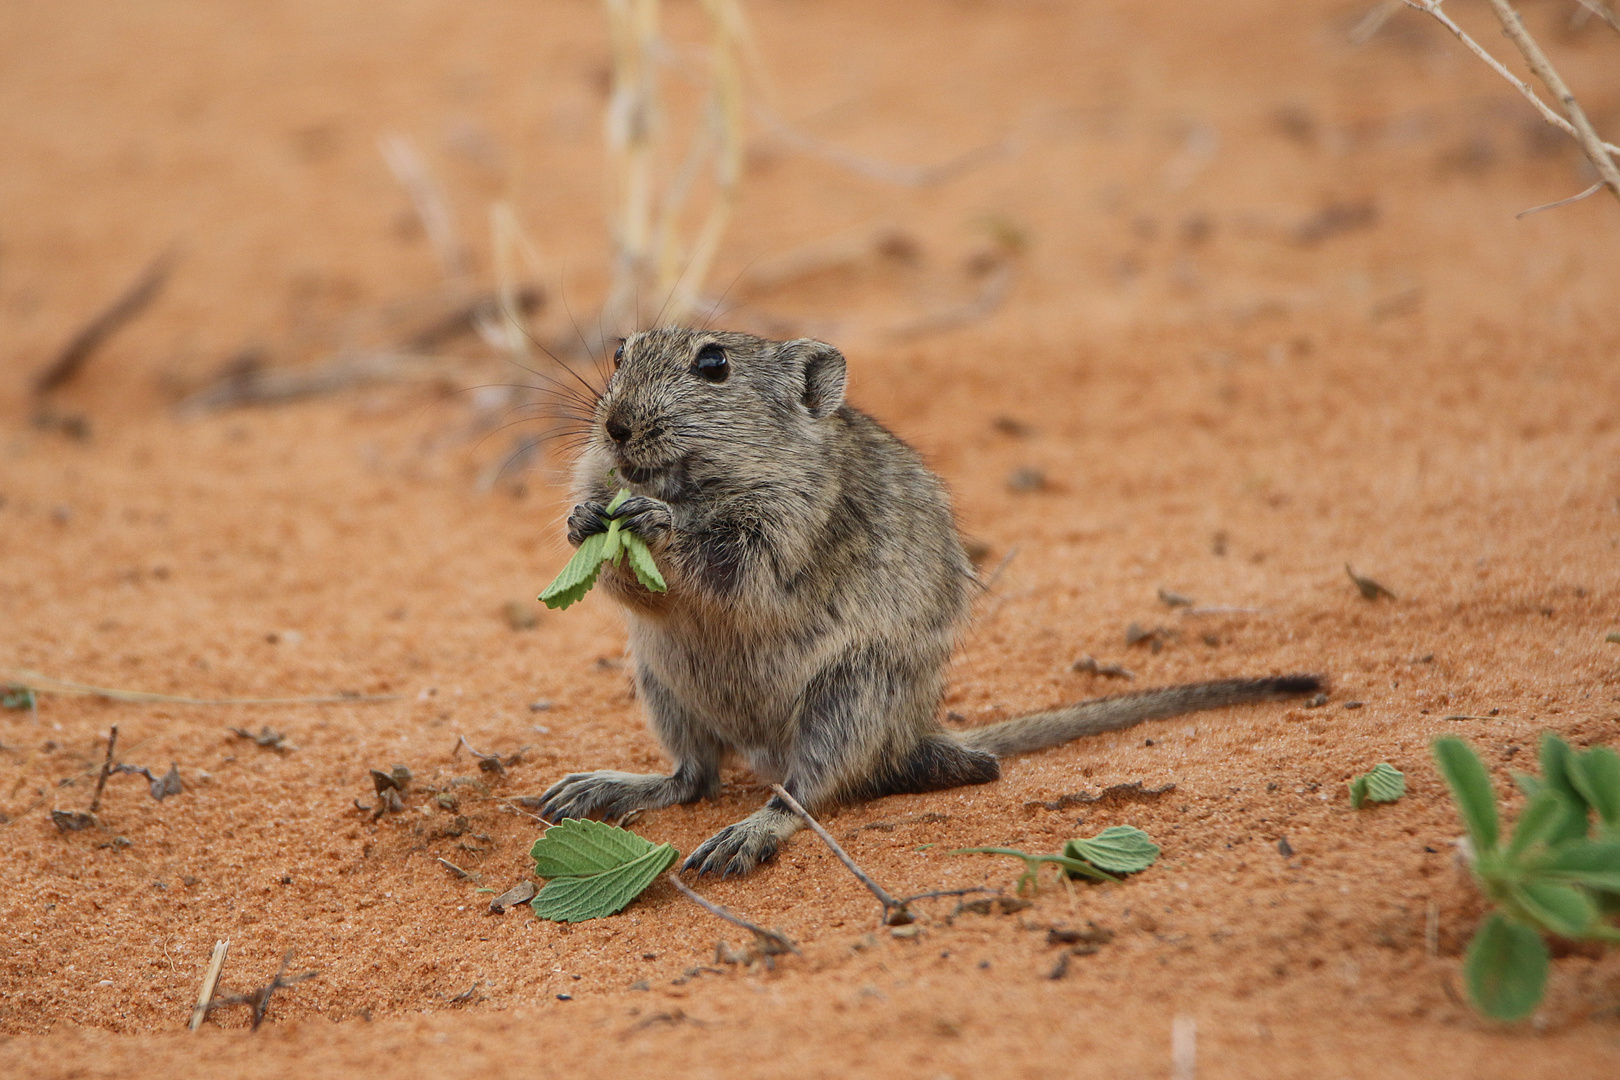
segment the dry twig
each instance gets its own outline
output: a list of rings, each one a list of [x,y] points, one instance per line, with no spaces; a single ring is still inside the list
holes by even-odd
[[[289,950],[284,956],[274,979],[267,985],[245,994],[231,995],[209,1000],[205,1011],[236,1005],[248,1005],[251,1011],[251,1029],[256,1030],[265,1018],[273,995],[276,991],[288,988],[316,977],[319,972],[311,971],[289,978],[284,974],[295,952]]]
[[[794,942],[779,931],[765,928],[733,913],[727,909],[704,898],[682,882],[676,873],[670,872],[664,875],[678,891],[695,903],[712,914],[753,933],[762,953],[768,957],[788,953],[801,954]]]
[[[936,165],[908,165],[879,160],[844,149],[784,121],[775,112],[756,102],[753,107],[755,114],[773,136],[794,149],[819,157],[852,173],[893,185],[916,188],[934,186],[962,175],[988,162],[1013,156],[1017,148],[1011,138],[973,148]]]
[[[158,296],[170,273],[175,258],[171,250],[160,255],[150,263],[124,293],[80,329],[46,369],[36,377],[33,388],[35,396],[43,396],[72,380],[96,350],[126,324],[140,314]]]
[[[194,1032],[198,1030],[206,1017],[213,998],[214,991],[222,970],[230,944],[229,940],[216,941],[210,963],[208,967],[188,1026],[190,1031]]]
[[[879,885],[851,858],[823,826],[780,784],[772,784],[773,791],[793,811],[827,844],[832,851],[856,877],[879,901],[883,908],[884,915],[883,920],[886,925],[899,926],[911,923],[914,919],[903,902],[895,898]]]
[[[453,287],[461,287],[467,276],[467,261],[464,247],[456,237],[453,220],[442,192],[434,181],[413,141],[406,136],[388,135],[379,139],[379,148],[390,169],[409,196],[438,259],[443,277]]]
[[[1568,86],[1524,25],[1523,19],[1507,0],[1491,0],[1492,6],[1507,35],[1520,50],[1529,66],[1562,106],[1584,152],[1604,182],[1620,202],[1620,171],[1610,154],[1620,152],[1602,141]]]
[[[450,378],[455,362],[443,357],[388,350],[347,352],[309,368],[280,370],[251,365],[226,372],[220,379],[181,401],[176,410],[184,416],[240,407],[279,404],[361,386],[412,381],[432,383]]]
[[[118,726],[112,725],[110,732],[105,759],[101,767],[96,788],[88,812],[93,817],[97,812],[107,780],[113,769],[113,763],[118,734]]]
[[[1590,15],[1595,15],[1618,33],[1620,33],[1620,18],[1608,4],[1606,0],[1575,0]]]
[[[900,323],[884,330],[882,336],[891,341],[900,341],[956,329],[988,317],[998,309],[1006,295],[1014,274],[1014,264],[1010,260],[1001,262],[987,275],[979,292],[973,299],[952,307]]]
[[[461,747],[466,748],[472,756],[478,760],[481,771],[494,773],[501,776],[506,775],[506,768],[514,765],[521,761],[523,754],[530,748],[526,746],[503,758],[501,754],[480,752],[462,736],[458,736],[458,741],[452,752],[452,758],[458,757]]]
[[[1519,91],[1541,114],[1546,121],[1575,138],[1604,181],[1620,201],[1620,174],[1611,155],[1620,155],[1620,146],[1600,140],[1573,95],[1524,26],[1522,19],[1506,0],[1490,0],[1504,30],[1520,49],[1532,69],[1565,108],[1569,118],[1560,115],[1543,101],[1525,82],[1514,75],[1441,10],[1441,0],[1403,0],[1406,4],[1435,18],[1471,51]]]
[[[4,678],[38,693],[90,696],[131,703],[205,706],[370,703],[397,700],[398,695],[342,695],[322,697],[275,698],[226,698],[208,699],[110,688],[57,679],[24,669],[7,669]]]

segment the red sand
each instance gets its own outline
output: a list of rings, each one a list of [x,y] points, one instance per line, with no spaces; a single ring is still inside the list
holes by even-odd
[[[1484,907],[1453,855],[1459,825],[1426,753],[1440,731],[1469,738],[1504,789],[1546,728],[1584,744],[1620,740],[1620,524],[1619,209],[1603,196],[1516,222],[1514,213],[1584,187],[1577,154],[1451,39],[1406,11],[1359,49],[1344,36],[1367,5],[1247,2],[1162,9],[1130,3],[753,3],[748,7],[785,115],[839,146],[895,161],[931,164],[1007,138],[1007,152],[934,187],[897,188],[758,137],[715,288],[759,260],[853,228],[898,227],[918,246],[914,264],[874,259],[750,301],[738,324],[791,323],[847,350],[854,398],[924,450],[954,489],[964,530],[1011,560],[962,644],[947,707],[975,723],[1121,687],[1070,667],[1084,653],[1134,669],[1138,686],[1228,675],[1319,669],[1335,684],[1326,708],[1268,705],[1166,721],[1011,762],[999,784],[845,808],[827,821],[853,852],[894,893],[1015,881],[1012,861],[944,854],[966,844],[1056,849],[1068,836],[1130,822],[1165,845],[1159,864],[1118,887],[1045,888],[1026,912],[948,919],[951,901],[928,901],[917,939],[891,938],[869,897],[808,832],[754,877],[695,886],[802,943],[772,971],[714,964],[715,941],[738,936],[660,883],[621,916],[571,927],[485,913],[489,893],[523,878],[535,828],[493,798],[538,792],[569,769],[661,767],[628,689],[619,617],[601,597],[514,631],[502,607],[531,597],[563,564],[561,458],[487,493],[475,481],[507,448],[465,396],[412,385],[358,390],[283,408],[176,418],[170,404],[246,344],[263,343],[279,363],[312,359],[340,316],[433,289],[439,271],[375,140],[402,131],[422,144],[488,277],[487,205],[507,197],[547,258],[550,333],[593,311],[606,271],[599,125],[607,44],[596,4],[47,4],[14,0],[0,51],[0,663],[91,683],[197,696],[392,694],[376,704],[201,708],[42,696],[38,713],[0,713],[0,1075],[17,1076],[319,1075],[1168,1076],[1173,1018],[1195,1019],[1199,1076],[1584,1077],[1620,1070],[1620,958],[1576,952],[1556,960],[1543,1009],[1517,1027],[1484,1023],[1460,1002],[1460,955]],[[30,424],[29,379],[85,319],[170,244],[182,253],[168,291],[53,402],[90,423],[88,441]],[[1609,138],[1620,132],[1620,45],[1595,19],[1577,34],[1550,3],[1528,13]],[[893,340],[883,331],[974,294],[964,263],[1010,222],[1028,238],[1004,305],[957,331]],[[184,1030],[211,946],[232,939],[223,989],[241,993],[269,979],[284,952],[319,977],[279,995],[257,1034],[233,1008],[195,1037]],[[186,793],[159,804],[130,776],[109,782],[98,829],[59,835],[47,812],[87,806],[90,785],[54,786],[97,765],[115,723],[123,761],[182,771]],[[764,799],[759,782],[734,770],[719,801],[645,815],[636,831],[687,850]],[[1411,793],[1392,806],[1352,812],[1343,782],[1383,759],[1406,771]],[[1056,981],[1044,928],[1088,919],[1116,935]],[[417,775],[406,812],[371,821],[368,770],[401,762]],[[1030,803],[1132,781],[1177,787],[1157,800],[1045,810]],[[481,750],[526,753],[502,780],[452,751],[461,734]],[[1159,587],[1252,612],[1190,617],[1159,605]],[[1124,645],[1130,622],[1177,631],[1160,653]],[[228,733],[264,724],[297,746],[279,755]],[[1367,603],[1344,574],[1347,560],[1399,596]],[[672,35],[695,41],[696,7],[671,5]],[[1010,473],[1041,469],[1044,490],[1010,491]],[[1508,46],[1473,9],[1459,11],[1494,49]]]

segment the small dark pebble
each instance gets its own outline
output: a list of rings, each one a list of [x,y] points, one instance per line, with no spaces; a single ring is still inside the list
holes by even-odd
[[[569,1001],[573,1000],[571,994],[565,993],[558,993],[555,998],[560,1001]]]
[[[1286,837],[1280,837],[1277,843],[1277,849],[1284,858],[1290,858],[1296,853],[1289,843]]]
[[[528,707],[529,711],[538,713],[550,710],[553,706],[552,702],[548,700],[540,700],[529,703]]]
[[[1143,745],[1146,747],[1151,747],[1155,745],[1155,741],[1151,739],[1145,739]]]
[[[1346,701],[1343,706],[1346,710],[1355,710],[1363,707],[1364,703],[1360,701]]]
[[[1052,927],[1047,930],[1047,945],[1061,944],[1076,945],[1082,944],[1095,946],[1112,942],[1114,935],[1112,931],[1098,926],[1093,922],[1088,921],[1086,930],[1062,927]]]
[[[1047,480],[1044,472],[1037,468],[1027,467],[1016,470],[1007,476],[1006,485],[1008,490],[1015,493],[1029,493],[1044,490],[1047,486]]]

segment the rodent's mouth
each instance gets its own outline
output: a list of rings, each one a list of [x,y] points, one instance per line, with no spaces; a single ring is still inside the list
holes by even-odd
[[[688,492],[685,458],[678,458],[673,461],[652,466],[636,466],[620,460],[616,467],[619,478],[640,494],[647,495],[668,502],[680,501]]]
[[[659,477],[667,471],[667,467],[646,468],[620,464],[617,468],[620,476],[632,484],[643,485],[650,483]]]

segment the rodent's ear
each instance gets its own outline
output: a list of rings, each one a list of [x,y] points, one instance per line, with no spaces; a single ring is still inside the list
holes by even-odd
[[[813,418],[819,419],[831,415],[843,404],[846,384],[846,362],[841,352],[826,343],[811,339],[799,339],[783,344],[781,354],[787,361],[802,367],[804,380],[802,402]]]

